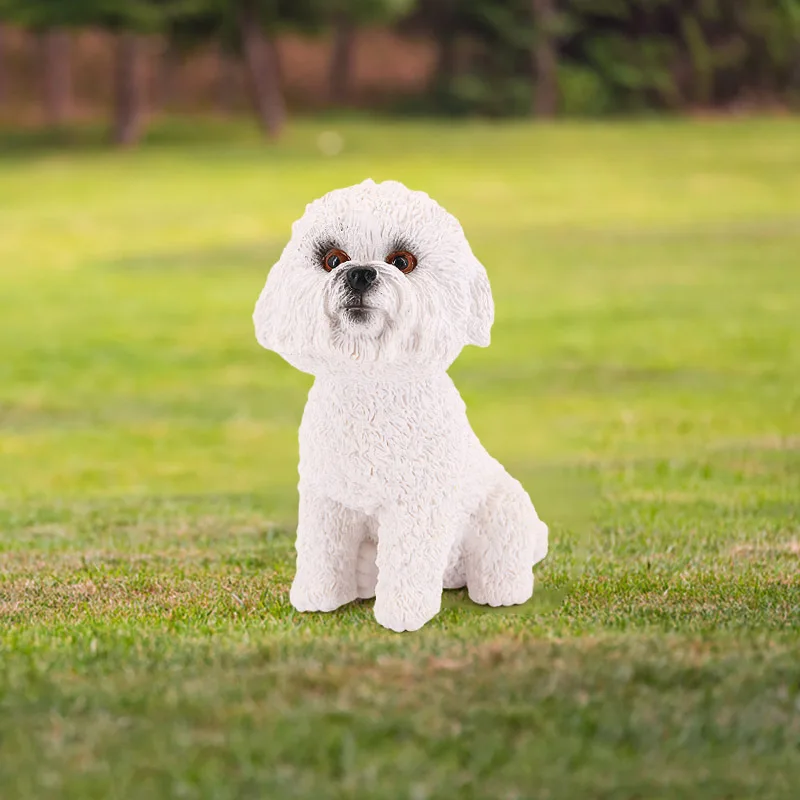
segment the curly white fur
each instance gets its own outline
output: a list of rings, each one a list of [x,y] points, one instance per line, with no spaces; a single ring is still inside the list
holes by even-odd
[[[299,507],[296,574],[289,597],[298,611],[330,611],[357,598],[375,597],[374,614],[380,624],[395,631],[418,630],[440,610],[442,589],[467,586],[472,601],[497,606],[523,603],[533,595],[533,565],[547,555],[548,532],[522,486],[483,448],[468,422],[464,403],[446,371],[466,344],[488,346],[495,308],[485,270],[473,254],[458,221],[424,193],[409,190],[398,182],[368,182],[331,192],[308,205],[304,216],[294,224],[290,241],[269,274],[254,313],[257,340],[296,367],[315,376],[300,428]],[[375,268],[379,276],[363,297],[368,310],[353,314],[348,308],[347,270],[355,265]],[[406,275],[384,259],[398,248],[412,252],[419,260],[415,270]],[[322,254],[330,247],[341,248],[351,259],[328,273],[321,264]]]

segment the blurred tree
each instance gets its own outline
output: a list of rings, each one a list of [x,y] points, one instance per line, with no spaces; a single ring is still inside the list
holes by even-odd
[[[156,57],[155,77],[154,81],[151,101],[154,109],[159,110],[168,109],[172,106],[175,99],[177,73],[182,59],[182,55],[171,40],[166,38]]]
[[[124,4],[112,0],[69,0],[79,24],[100,26],[115,33],[117,38],[114,56],[114,90],[112,136],[114,142],[121,146],[131,146],[137,143],[143,131],[143,118],[145,107],[145,91],[143,81],[143,35],[165,32],[172,16],[182,13],[193,0],[125,0]]]
[[[428,96],[415,100],[436,113],[502,115],[599,114],[650,108],[721,107],[744,103],[800,103],[800,0],[417,0],[225,0],[0,0],[0,19],[32,29],[39,44],[39,71],[45,115],[50,124],[62,124],[71,111],[70,28],[87,25],[106,28],[119,36],[114,55],[114,139],[123,144],[133,144],[140,134],[144,94],[142,82],[143,34],[162,34],[170,43],[162,62],[158,101],[166,104],[171,93],[169,74],[186,49],[213,43],[220,53],[219,95],[228,101],[232,66],[244,65],[254,109],[267,136],[278,136],[286,119],[276,38],[284,29],[312,32],[334,28],[334,39],[329,68],[329,96],[333,103],[346,102],[353,59],[353,44],[358,26],[403,18],[403,28],[430,36],[436,41],[437,61]],[[8,92],[0,64],[0,93]]]
[[[144,104],[144,91],[142,81],[142,66],[141,39],[137,30],[123,29],[117,33],[114,73],[114,91],[112,136],[115,143],[122,146],[130,146],[137,143],[142,133]]]
[[[52,125],[57,126],[65,124],[71,115],[72,105],[72,89],[70,52],[71,48],[71,34],[66,28],[48,26],[38,32],[38,42],[40,49],[40,57],[43,103],[46,119]]]
[[[211,42],[217,42],[224,57],[219,60],[222,68],[232,56],[242,58],[245,67],[253,106],[261,127],[269,138],[275,138],[280,135],[286,120],[286,107],[281,86],[279,54],[275,42],[276,34],[287,29],[314,31],[322,27],[327,19],[328,2],[324,0],[183,0],[181,13],[173,16],[167,30],[167,35],[176,42],[179,48],[186,50]]]
[[[0,109],[5,104],[7,97],[8,90],[6,64],[6,54],[5,47],[6,27],[0,19]]]
[[[331,102],[336,106],[346,102],[348,98],[355,40],[358,27],[371,24],[388,24],[394,22],[412,9],[415,0],[334,0],[328,3],[320,3],[319,10],[326,14],[326,19],[333,28],[333,44],[331,52],[329,71],[329,94]]]
[[[431,0],[420,4],[409,22],[409,27],[432,32],[437,43],[437,59],[430,86],[430,101],[436,110],[457,114],[479,114],[493,116],[531,114],[531,84],[533,77],[532,53],[534,37],[531,0]]]
[[[70,36],[66,29],[72,16],[67,4],[52,0],[0,0],[0,18],[35,31],[39,52],[39,76],[45,120],[51,125],[63,125],[71,115],[72,104],[70,49]]]
[[[255,109],[259,120],[266,134],[272,138],[278,138],[286,122],[286,106],[281,87],[279,58],[273,37],[267,34],[264,30],[278,22],[275,7],[276,3],[261,3],[257,0],[238,0],[236,12],[241,46]]]
[[[463,33],[465,15],[460,0],[420,0],[409,20],[409,27],[413,30],[431,35],[436,45],[436,60],[429,87],[432,97],[447,92],[456,76],[456,50],[459,34]]]
[[[557,108],[572,114],[592,114],[658,108],[725,105],[757,98],[783,98],[785,102],[800,103],[800,0],[427,0],[418,4],[409,27],[431,32],[437,43],[438,57],[429,97],[430,107],[438,112],[510,115],[529,113],[552,115]]]
[[[216,102],[218,110],[223,113],[231,113],[235,107],[235,95],[238,83],[237,81],[239,61],[223,43],[218,43],[217,50]]]
[[[338,105],[345,103],[347,99],[352,68],[353,55],[356,33],[356,26],[352,13],[345,8],[334,11],[332,18],[333,30],[333,42],[331,51],[329,71],[329,95],[331,103]]]
[[[164,77],[169,83],[169,72],[179,60],[185,59],[200,48],[213,45],[217,53],[218,66],[217,85],[217,105],[226,111],[231,108],[231,91],[233,70],[241,55],[237,21],[234,12],[234,0],[227,2],[223,0],[197,0],[189,7],[184,7],[182,12],[171,17],[164,33],[166,39],[160,79]],[[169,95],[170,87],[160,87],[164,94]]]
[[[172,14],[179,13],[189,0],[77,0],[0,0],[0,15],[20,25],[40,32],[44,98],[47,118],[53,123],[63,123],[69,111],[71,91],[69,61],[69,28],[85,26],[101,27],[116,32],[119,38],[115,53],[114,83],[115,87],[113,137],[119,145],[134,144],[140,135],[143,98],[141,75],[141,34],[161,32]]]
[[[556,0],[531,0],[532,18],[534,22],[535,34],[532,45],[533,68],[534,74],[533,110],[536,117],[554,117],[557,111],[558,99],[558,58],[556,32]]]
[[[796,92],[800,59],[800,0],[602,0],[569,0],[571,15],[576,24],[566,48],[569,60],[595,75],[602,85],[613,109],[636,110],[645,108],[712,107],[759,97],[792,99],[792,92]]]

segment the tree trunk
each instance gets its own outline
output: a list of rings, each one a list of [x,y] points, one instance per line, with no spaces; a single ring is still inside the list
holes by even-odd
[[[7,84],[5,62],[5,51],[4,47],[5,43],[5,28],[1,21],[0,24],[0,107],[3,106],[7,98]]]
[[[533,111],[536,117],[554,117],[557,111],[558,99],[558,60],[556,36],[553,29],[556,11],[556,0],[532,0],[532,10],[535,27],[535,37],[532,54],[534,76]]]
[[[438,53],[434,75],[435,84],[440,87],[449,85],[452,81],[455,75],[456,59],[456,38],[451,32],[447,31],[441,34],[438,43]]]
[[[346,102],[348,98],[355,40],[355,26],[346,13],[338,13],[334,21],[334,36],[329,71],[329,82],[330,100],[333,105],[340,105]]]
[[[264,34],[259,20],[256,5],[250,0],[243,0],[239,10],[239,27],[246,69],[255,108],[259,121],[266,134],[271,138],[277,138],[283,129],[286,119],[286,109],[281,90],[277,50],[272,40]]]
[[[229,114],[234,110],[237,91],[236,70],[236,63],[226,49],[220,46],[217,51],[216,99],[217,110],[223,114]]]
[[[440,90],[450,86],[455,76],[456,70],[456,52],[457,37],[455,27],[455,5],[454,0],[440,0],[435,7],[437,12],[433,22],[433,33],[437,50],[436,62],[429,88],[433,90]]]
[[[158,110],[169,110],[174,103],[177,71],[181,61],[179,52],[171,41],[167,41],[160,53],[156,73],[155,95],[153,99],[154,105]]]
[[[141,39],[136,33],[125,31],[117,37],[116,48],[113,139],[116,144],[123,146],[132,146],[138,142],[142,129],[142,108],[143,104],[141,50]]]
[[[70,35],[68,31],[53,28],[44,30],[40,36],[43,103],[46,122],[50,125],[57,126],[62,125],[69,119],[71,112]]]

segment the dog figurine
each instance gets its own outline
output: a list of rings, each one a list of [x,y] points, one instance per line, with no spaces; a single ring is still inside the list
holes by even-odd
[[[465,404],[446,371],[466,344],[488,347],[495,310],[486,271],[473,253],[457,220],[427,195],[393,181],[367,182],[336,190],[309,204],[303,216],[293,226],[291,239],[268,276],[253,315],[257,341],[314,378],[300,428],[299,495],[296,573],[289,596],[297,611],[330,611],[359,598],[375,598],[374,616],[381,625],[397,632],[418,630],[440,611],[442,589],[466,587],[473,602],[493,606],[523,604],[533,595],[533,565],[546,557],[549,533],[522,486],[484,449],[467,420]]]

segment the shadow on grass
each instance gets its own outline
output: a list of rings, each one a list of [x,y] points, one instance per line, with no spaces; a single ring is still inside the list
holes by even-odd
[[[572,587],[578,581],[572,581],[569,586],[555,587],[535,587],[532,598],[524,604],[513,606],[503,606],[495,607],[475,604],[469,597],[466,590],[444,590],[441,607],[443,611],[455,609],[476,614],[486,614],[504,616],[531,616],[558,609],[567,597]]]

